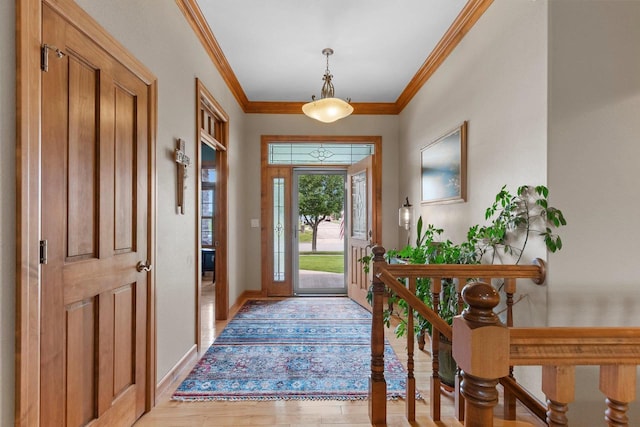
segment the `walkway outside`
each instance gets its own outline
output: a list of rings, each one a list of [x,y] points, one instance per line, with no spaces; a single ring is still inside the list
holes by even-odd
[[[345,277],[344,273],[339,273],[320,271],[305,270],[299,269],[299,287],[301,290],[312,289],[334,289],[342,291],[346,290],[345,283]],[[339,221],[324,221],[319,226],[317,240],[317,251],[323,253],[329,252],[341,255],[344,259],[344,240],[340,233],[341,225]],[[299,254],[311,253],[311,242],[301,242],[299,245]],[[317,257],[331,256],[318,254]]]

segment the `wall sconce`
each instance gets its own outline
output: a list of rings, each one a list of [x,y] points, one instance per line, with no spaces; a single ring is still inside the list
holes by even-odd
[[[399,210],[399,226],[404,228],[407,232],[408,235],[407,240],[407,245],[409,245],[410,239],[410,231],[413,220],[414,213],[412,205],[409,202],[408,197],[406,197],[406,201]]]

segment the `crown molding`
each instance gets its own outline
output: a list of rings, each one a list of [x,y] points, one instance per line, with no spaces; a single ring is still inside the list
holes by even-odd
[[[176,0],[176,3],[197,36],[232,93],[241,107],[245,112],[250,101],[248,99],[217,41],[212,32],[198,5],[196,0]]]
[[[302,107],[306,102],[283,102],[255,101],[249,101],[244,113],[263,114],[302,114]],[[351,104],[354,108],[353,115],[395,115],[399,113],[395,103],[356,103],[352,102]]]
[[[478,20],[493,2],[493,0],[468,0],[468,2],[431,53],[398,98],[395,103],[351,103],[355,109],[353,114],[368,115],[397,115],[403,110]],[[260,114],[303,114],[301,109],[304,102],[250,101],[247,97],[204,17],[198,5],[196,0],[176,0],[177,4],[218,70],[242,109],[245,113]]]
[[[422,87],[435,72],[453,50],[493,2],[493,0],[469,0],[465,6],[418,71],[398,98],[396,102],[399,112],[403,110]]]

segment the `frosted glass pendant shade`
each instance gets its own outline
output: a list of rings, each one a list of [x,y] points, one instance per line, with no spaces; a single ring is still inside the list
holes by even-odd
[[[348,116],[353,112],[354,108],[349,104],[350,98],[346,101],[334,97],[334,86],[332,82],[333,75],[330,73],[328,61],[330,55],[334,53],[333,49],[329,48],[325,48],[322,52],[326,57],[326,69],[323,78],[324,83],[322,87],[320,99],[316,99],[315,94],[312,98],[312,101],[303,105],[302,108],[303,113],[309,117],[325,123],[331,123]]]
[[[354,108],[347,102],[338,98],[324,98],[312,101],[303,105],[302,108],[303,113],[309,117],[325,123],[331,123],[348,116],[353,112]]]

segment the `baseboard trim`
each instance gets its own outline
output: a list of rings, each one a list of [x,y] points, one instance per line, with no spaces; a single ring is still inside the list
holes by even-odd
[[[197,360],[197,346],[194,344],[176,364],[158,383],[156,387],[156,405],[161,401],[169,400],[170,396],[164,396],[165,393],[170,393],[185,374],[185,370],[190,370],[195,364]]]
[[[170,400],[170,395],[179,382],[183,380],[186,376],[188,372],[196,363],[198,359],[197,345],[194,344],[174,366],[158,383],[156,387],[156,405],[162,401]],[[229,310],[229,320],[220,323],[216,322],[216,338],[222,330],[226,323],[235,316],[237,312],[247,300],[263,298],[262,291],[250,290],[243,292]]]
[[[246,290],[240,295],[230,309],[229,315],[229,319],[233,318],[237,312],[247,300],[251,299],[264,298],[262,291],[256,290]]]

